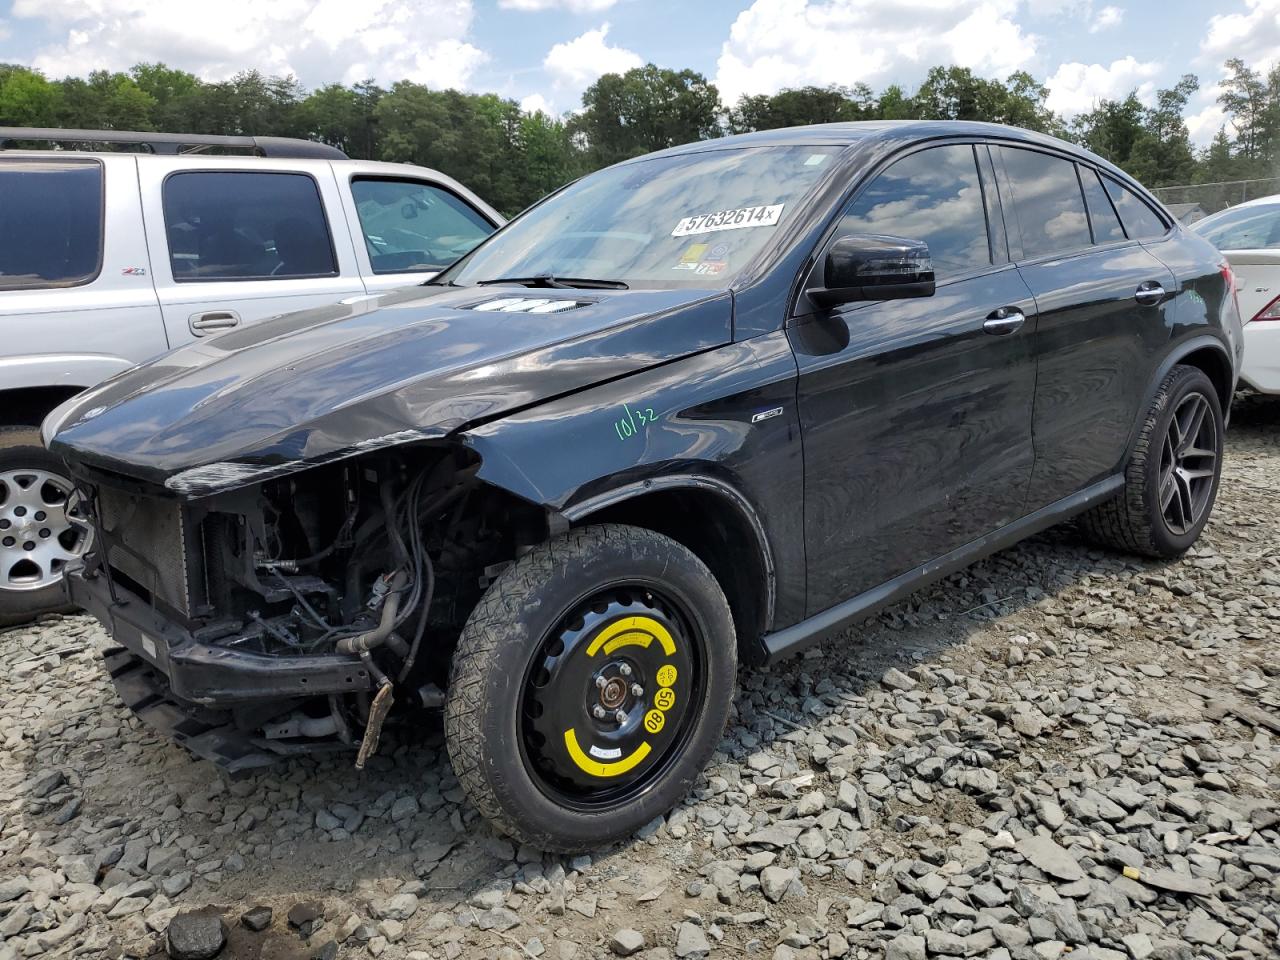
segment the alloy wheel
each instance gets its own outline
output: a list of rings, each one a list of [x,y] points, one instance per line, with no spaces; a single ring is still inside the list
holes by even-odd
[[[82,555],[89,545],[92,530],[80,509],[75,505],[72,484],[65,478],[47,470],[19,468],[0,472],[0,590],[24,591],[41,589],[56,583],[61,577],[67,562]]]
[[[1202,520],[1209,506],[1214,487],[1219,453],[1218,427],[1209,401],[1202,393],[1192,391],[1179,401],[1165,435],[1160,461],[1159,488],[1160,509],[1168,529],[1175,535],[1186,535]]]

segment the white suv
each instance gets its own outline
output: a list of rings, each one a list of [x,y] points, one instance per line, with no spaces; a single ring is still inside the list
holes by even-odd
[[[351,160],[334,148],[306,141],[265,138],[0,128],[0,626],[61,604],[61,567],[85,548],[88,532],[66,509],[71,490],[58,462],[41,446],[37,429],[45,414],[62,401],[99,381],[188,341],[280,314],[426,281],[499,227],[504,219],[471,191],[436,171],[409,165]],[[127,145],[144,152],[9,149],[36,141],[87,146]]]

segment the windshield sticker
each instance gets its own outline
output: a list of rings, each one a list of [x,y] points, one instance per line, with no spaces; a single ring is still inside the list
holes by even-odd
[[[680,237],[725,230],[772,226],[779,222],[784,206],[781,204],[761,205],[730,209],[681,219],[672,232],[671,236]]]
[[[721,273],[727,266],[727,262],[720,260],[706,260],[696,265],[695,273],[698,275],[715,275]]]
[[[673,268],[679,270],[694,270],[708,249],[708,244],[704,243],[695,243],[688,246],[684,251],[679,261]]]
[[[807,157],[804,163],[805,166],[817,166],[823,164],[828,158],[830,154],[819,153],[817,154],[812,154]]]

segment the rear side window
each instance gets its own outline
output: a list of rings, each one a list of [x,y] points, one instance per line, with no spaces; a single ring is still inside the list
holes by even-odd
[[[837,237],[859,234],[880,234],[927,242],[938,280],[990,265],[991,260],[983,196],[972,145],[952,145],[926,149],[896,162],[879,175],[856,198],[840,222]]]
[[[1154,211],[1150,206],[1135,193],[1104,174],[1103,181],[1130,238],[1137,239],[1148,239],[1161,237],[1167,232],[1168,226]]]
[[[1092,242],[1086,210],[1075,164],[1069,160],[1036,151],[1007,147],[998,147],[1011,187],[1020,228],[1024,258],[1029,259],[1072,251],[1090,246]]]
[[[68,286],[89,282],[99,274],[102,260],[103,168],[98,162],[74,161],[61,162],[0,160],[0,290]]]
[[[330,276],[337,273],[336,261],[318,187],[313,179],[305,174],[237,172],[191,172],[172,174],[165,182],[163,194],[164,216],[174,280],[181,282],[258,279],[284,279]]]
[[[374,274],[441,270],[471,250],[495,229],[480,213],[451,193],[420,181],[361,178],[352,181],[352,192]]]
[[[1080,175],[1086,198],[1095,243],[1102,244],[1126,239],[1126,235],[1108,196],[1100,183],[1098,174],[1089,167],[1080,166]]]

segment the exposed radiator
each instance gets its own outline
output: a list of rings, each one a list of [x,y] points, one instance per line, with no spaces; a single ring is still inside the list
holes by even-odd
[[[185,618],[191,619],[207,598],[204,570],[204,553],[200,526],[192,521],[185,505],[178,501],[140,496],[107,487],[98,487],[98,543],[107,547],[106,561],[109,567],[123,574],[150,593],[153,603],[165,605]]]

